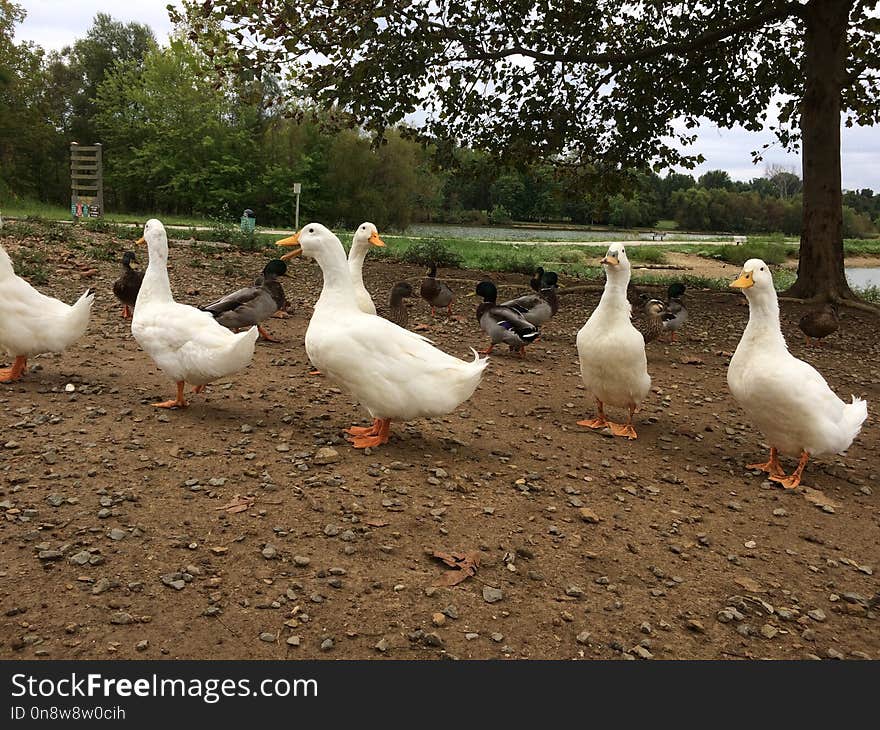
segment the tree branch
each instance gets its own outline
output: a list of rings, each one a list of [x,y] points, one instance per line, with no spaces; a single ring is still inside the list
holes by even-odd
[[[464,60],[496,61],[518,55],[539,61],[599,64],[622,66],[668,54],[681,56],[713,45],[732,36],[754,30],[768,23],[802,14],[801,4],[793,0],[785,3],[772,2],[770,7],[754,16],[744,18],[723,27],[702,34],[691,39],[673,41],[624,53],[610,52],[597,53],[553,52],[540,51],[516,44],[493,51],[481,51],[473,48],[472,40],[465,35],[433,21],[427,21],[426,25],[445,38],[457,41],[468,49]]]

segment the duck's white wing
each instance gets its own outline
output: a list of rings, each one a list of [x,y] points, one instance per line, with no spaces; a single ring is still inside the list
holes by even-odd
[[[174,378],[198,384],[216,379],[244,367],[251,358],[257,333],[255,328],[237,335],[215,321],[211,314],[187,305],[172,302],[143,307],[137,311],[132,323],[132,332],[137,340],[163,370]]]
[[[737,368],[729,379],[731,391],[759,428],[776,445],[786,451],[804,449],[815,454],[839,452],[846,449],[858,432],[866,414],[865,403],[856,399],[849,405],[836,395],[823,377],[815,368],[787,353],[778,353],[750,358],[743,366]]]
[[[32,317],[42,315],[52,317],[62,317],[67,315],[70,310],[70,306],[59,300],[40,293],[27,282],[18,276],[12,276],[0,283],[0,300],[5,308],[9,307],[10,313],[13,307],[24,316]]]
[[[325,319],[311,323],[306,339],[307,350],[311,361],[331,378],[338,382],[356,397],[377,417],[394,417],[404,419],[449,412],[471,395],[479,382],[487,360],[463,361],[438,349],[427,339],[383,319],[358,313],[340,321]]]

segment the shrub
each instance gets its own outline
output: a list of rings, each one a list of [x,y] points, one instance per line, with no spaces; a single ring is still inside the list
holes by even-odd
[[[843,235],[847,238],[869,238],[877,235],[877,229],[871,219],[867,215],[860,213],[848,206],[843,206]]]
[[[512,222],[512,217],[508,210],[503,206],[497,205],[489,212],[489,222],[494,225],[505,225]]]
[[[774,243],[748,243],[740,245],[734,245],[726,244],[718,247],[715,257],[727,262],[741,265],[746,261],[753,258],[761,259],[769,264],[780,264],[784,262],[797,251],[797,247]]]
[[[462,224],[482,226],[488,225],[489,220],[485,211],[471,209],[461,210],[459,218]]]
[[[666,262],[666,257],[664,251],[654,246],[644,246],[631,246],[627,248],[627,255],[630,260],[638,262],[654,264],[662,264]]]
[[[407,263],[429,266],[433,263],[442,268],[460,268],[463,262],[462,256],[451,250],[441,241],[437,239],[426,239],[412,243],[400,257],[401,260]]]

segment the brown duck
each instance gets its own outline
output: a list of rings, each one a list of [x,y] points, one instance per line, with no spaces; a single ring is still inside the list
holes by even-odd
[[[669,316],[664,302],[656,299],[648,299],[642,308],[643,317],[635,321],[634,324],[644,337],[645,345],[659,338],[665,332],[664,319]]]
[[[144,272],[131,268],[131,262],[136,260],[135,253],[128,251],[123,254],[120,277],[113,283],[113,293],[124,305],[122,317],[127,319],[131,317],[144,276]]]
[[[404,299],[413,295],[413,287],[407,282],[399,282],[392,287],[390,295],[388,319],[401,327],[406,328],[408,323],[408,314],[406,305]]]
[[[452,315],[451,306],[454,296],[452,290],[443,281],[439,281],[436,277],[437,273],[437,264],[432,264],[430,269],[426,276],[421,283],[420,292],[421,297],[431,306],[432,316],[435,316],[435,308],[446,307],[448,316]]]
[[[839,314],[837,305],[833,303],[826,303],[821,307],[813,310],[804,315],[799,322],[799,327],[806,337],[806,343],[809,347],[811,338],[816,339],[821,346],[822,339],[838,330],[839,326]]]

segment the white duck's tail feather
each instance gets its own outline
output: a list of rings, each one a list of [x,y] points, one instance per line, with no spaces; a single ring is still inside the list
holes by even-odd
[[[246,331],[237,334],[237,341],[233,349],[233,359],[240,361],[242,363],[240,367],[244,367],[250,362],[253,357],[255,344],[259,336],[259,331],[257,326],[253,326]]]
[[[489,361],[489,357],[481,358],[478,353],[474,348],[470,348],[474,355],[474,359],[470,362],[460,361],[462,365],[456,368],[459,391],[464,396],[462,402],[471,396],[480,382],[484,371],[487,366]]]
[[[844,405],[842,418],[839,424],[842,432],[842,436],[846,438],[846,445],[842,451],[849,447],[860,431],[863,424],[866,419],[868,414],[866,401],[856,396],[852,396],[852,403]]]
[[[95,295],[89,288],[71,307],[68,313],[68,331],[72,338],[71,341],[79,338],[87,329],[90,317],[91,308],[95,298]]]

